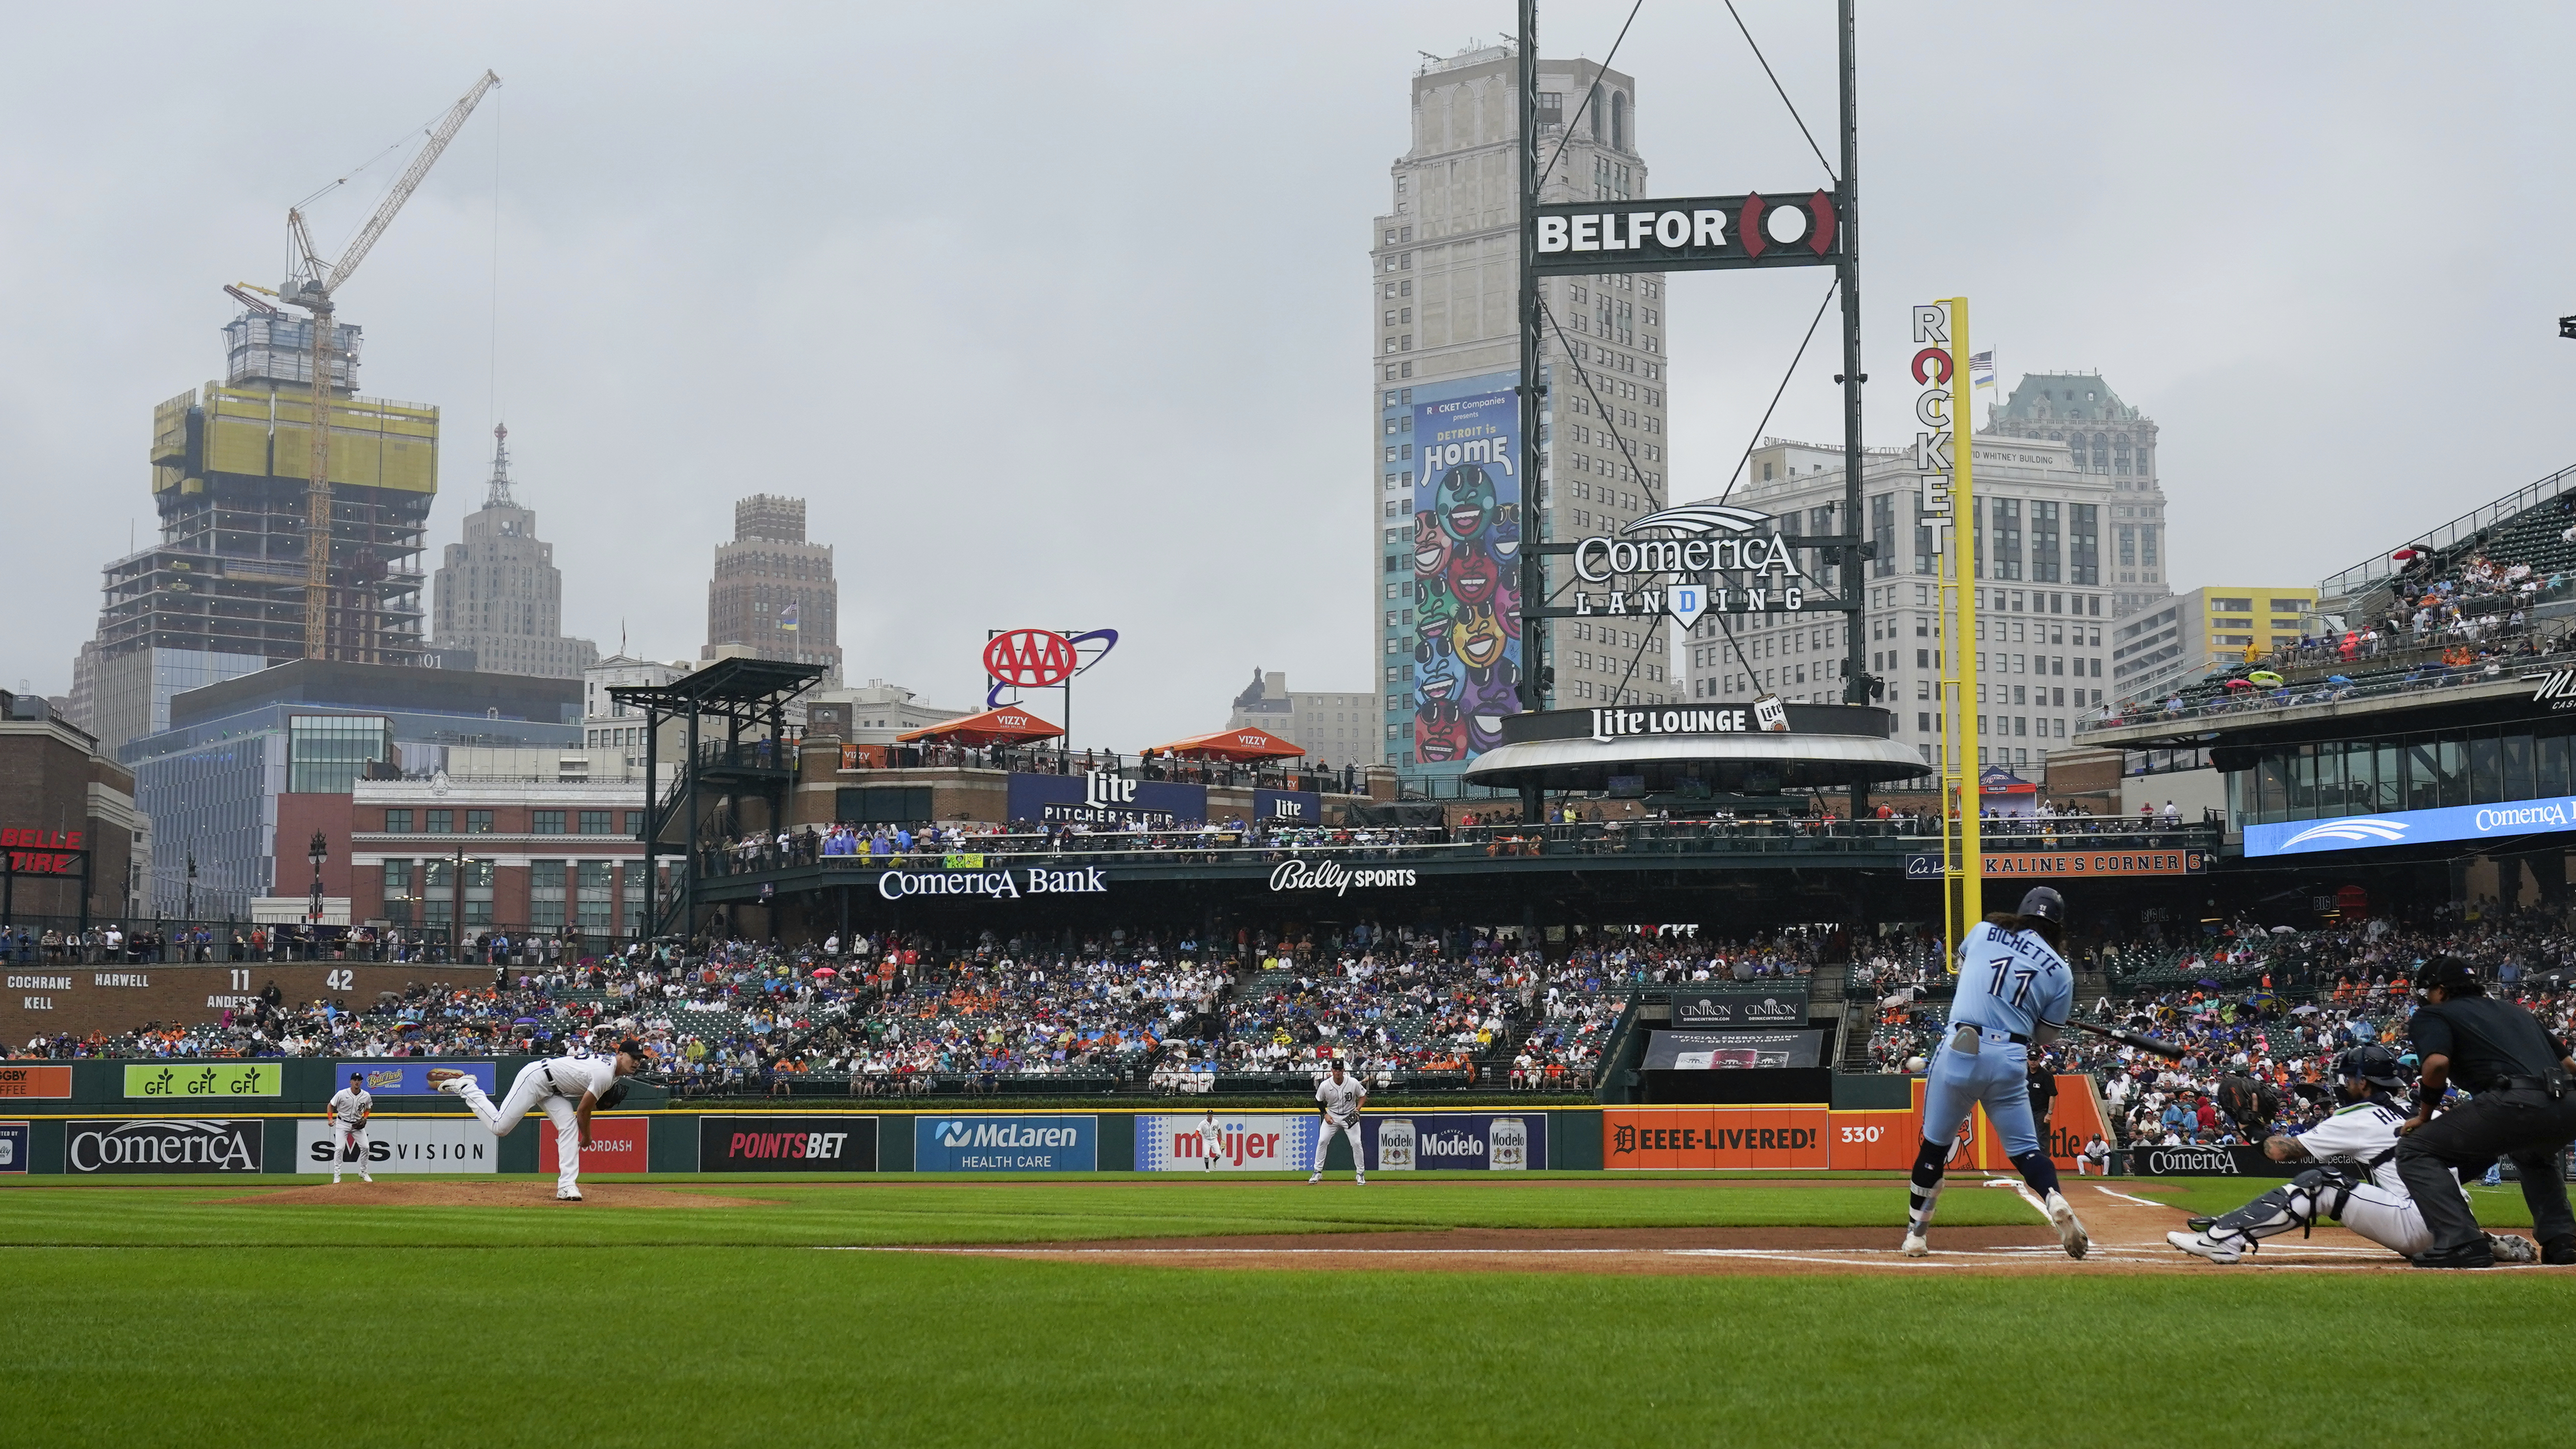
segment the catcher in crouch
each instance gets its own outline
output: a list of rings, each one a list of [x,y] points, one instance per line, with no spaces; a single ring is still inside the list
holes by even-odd
[[[2232,1264],[2257,1251],[2260,1239],[2299,1229],[2304,1234],[2325,1217],[2408,1258],[2429,1249],[2433,1237],[2394,1166],[2399,1124],[2406,1118],[2392,1095],[2403,1088],[2397,1057],[2383,1046],[2366,1045],[2347,1050],[2336,1062],[2336,1090],[2346,1104],[2305,1134],[2269,1136],[2264,1153],[2275,1162],[2312,1161],[2318,1164],[2231,1213],[2212,1219],[2192,1219],[2191,1230],[2166,1235],[2174,1247],[2220,1264]],[[2498,1262],[2537,1262],[2539,1253],[2528,1238],[2490,1233],[2490,1244]]]

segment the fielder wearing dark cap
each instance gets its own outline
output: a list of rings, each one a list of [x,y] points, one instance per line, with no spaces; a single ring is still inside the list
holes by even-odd
[[[2417,977],[2423,1000],[2410,1022],[2410,1037],[2422,1063],[2415,1114],[2401,1125],[2395,1166],[2433,1235],[2432,1246],[2413,1260],[2417,1266],[2435,1268],[2490,1267],[2496,1258],[2452,1177],[2481,1173],[2500,1156],[2516,1162],[2544,1263],[2576,1265],[2576,1214],[2571,1214],[2558,1156],[2576,1135],[2576,1059],[2522,1007],[2489,997],[2475,967],[2459,958],[2443,956],[2426,961]],[[2476,1095],[2444,1110],[2444,1096],[2453,1082]]]

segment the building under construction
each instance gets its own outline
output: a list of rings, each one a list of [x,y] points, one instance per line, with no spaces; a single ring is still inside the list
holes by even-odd
[[[160,543],[107,564],[101,625],[75,690],[106,749],[167,727],[168,695],[307,655],[312,321],[255,302],[224,329],[228,359],[225,378],[161,403],[155,410],[150,455]],[[437,486],[439,414],[435,407],[356,396],[360,328],[335,322],[328,346],[330,519],[322,658],[345,662],[410,665],[422,661],[425,528]]]

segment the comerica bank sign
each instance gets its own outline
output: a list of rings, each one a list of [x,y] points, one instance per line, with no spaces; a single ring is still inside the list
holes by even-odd
[[[2245,826],[2244,854],[2254,857],[2362,849],[2411,844],[2511,838],[2576,829],[2576,797],[2550,797],[2507,802]]]

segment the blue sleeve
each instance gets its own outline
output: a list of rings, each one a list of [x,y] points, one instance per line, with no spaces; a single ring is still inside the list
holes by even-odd
[[[2037,1020],[2053,1029],[2064,1029],[2070,1016],[2073,994],[2072,970],[2061,963],[2059,970],[2050,974],[2048,995],[2039,1005]]]

